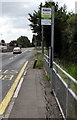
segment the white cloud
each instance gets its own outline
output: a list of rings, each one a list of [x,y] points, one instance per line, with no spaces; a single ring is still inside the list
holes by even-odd
[[[54,0],[59,3],[60,6],[63,6],[65,4],[67,7],[67,11],[70,12],[72,11],[75,12],[75,4],[76,0]]]
[[[0,39],[4,39],[6,42],[10,42],[11,40],[15,40],[22,35],[27,36],[30,40],[31,42],[32,38],[32,31],[31,31],[29,26],[30,22],[28,20],[28,13],[32,13],[31,14],[35,11],[33,10],[38,10],[38,8],[41,2],[43,3],[48,0],[0,0],[1,1],[3,2],[0,2]],[[64,4],[64,2],[67,6],[68,10],[74,9],[75,5],[75,0],[67,0],[69,1],[65,0],[64,1],[60,0],[56,0],[54,1],[59,2],[60,6]]]
[[[28,13],[32,13],[31,14],[35,11],[33,10],[38,10],[38,7],[41,1],[41,0],[0,0],[0,12],[1,10],[0,15],[0,39],[4,39],[7,42],[11,42],[9,41],[14,40],[16,39],[22,35],[27,36],[30,40],[31,42],[32,38],[32,31],[31,31],[29,26],[30,22],[28,20]],[[46,0],[42,0],[42,3],[44,1]]]

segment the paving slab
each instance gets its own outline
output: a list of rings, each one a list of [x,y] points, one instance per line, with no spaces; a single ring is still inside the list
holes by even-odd
[[[62,118],[60,111],[56,102],[55,98],[53,94],[51,94],[51,86],[50,82],[46,79],[44,70],[42,69],[33,69],[33,62],[35,61],[33,61],[29,63],[27,73],[22,84],[18,97],[16,99],[12,109],[9,117],[10,119],[11,120],[13,119],[11,118],[38,118],[36,119],[40,118],[44,118],[42,119],[47,118],[45,119],[52,118],[58,118],[58,119]]]
[[[16,100],[11,113],[10,116],[10,118],[45,118],[46,112],[46,106],[45,99],[43,95],[42,88],[39,81],[40,81],[41,77],[41,71],[33,69],[29,69],[22,85],[22,87],[19,94],[18,98]]]

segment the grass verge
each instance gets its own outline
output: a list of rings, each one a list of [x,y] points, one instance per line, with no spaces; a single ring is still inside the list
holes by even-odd
[[[49,82],[50,80],[50,76],[48,74],[44,74],[44,76]]]
[[[68,62],[67,61],[61,60],[58,64],[68,73],[74,78],[77,80],[77,64]]]
[[[43,69],[44,65],[44,61],[43,57],[41,53],[37,53],[35,56],[35,61],[37,58],[36,68],[41,69]],[[44,78],[46,78],[49,82],[50,80],[50,76],[47,74],[43,74]]]
[[[37,54],[35,56],[35,61],[37,58],[36,68],[41,69],[43,68],[44,64],[44,60],[42,54],[37,52]]]
[[[59,64],[59,66],[63,69],[74,78],[77,80],[77,64],[73,64],[65,61],[63,60],[59,60],[59,63],[57,60],[57,64]],[[59,70],[58,69],[58,74],[62,77],[64,81],[68,84],[68,78],[64,73]],[[70,81],[70,87],[77,95],[77,86],[74,82]],[[55,65],[54,68],[56,69]]]

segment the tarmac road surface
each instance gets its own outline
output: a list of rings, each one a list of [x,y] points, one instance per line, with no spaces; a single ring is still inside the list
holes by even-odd
[[[4,53],[0,53],[0,104],[5,97],[7,93],[11,87],[18,75],[25,62],[30,60],[32,56],[33,56],[35,52],[30,48],[21,50],[24,51],[20,54],[13,54],[12,52]]]

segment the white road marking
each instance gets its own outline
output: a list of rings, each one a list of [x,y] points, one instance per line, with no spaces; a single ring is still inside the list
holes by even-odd
[[[17,54],[19,55],[15,55],[14,57],[8,58],[11,60],[17,57],[18,56],[22,55],[21,54]]]
[[[21,79],[18,85],[17,89],[16,89],[12,99],[11,100],[11,101],[4,115],[4,116],[1,117],[3,118],[9,118],[11,112],[15,102],[15,100],[17,97],[22,84],[22,83],[24,79],[25,74],[26,76],[27,71],[25,69],[25,71],[22,78]]]
[[[15,102],[15,99],[13,98],[10,103],[7,109],[6,114],[1,118],[9,118],[11,112]]]
[[[10,57],[12,58],[8,58],[11,60],[15,57]]]
[[[21,78],[21,79],[15,92],[13,98],[17,98],[19,92],[23,81],[24,79],[24,77]]]
[[[7,70],[6,70],[2,73],[7,73],[9,71]]]
[[[14,56],[14,57],[18,57],[16,56],[18,55]]]
[[[25,71],[24,73],[24,77],[26,75],[27,71]]]

